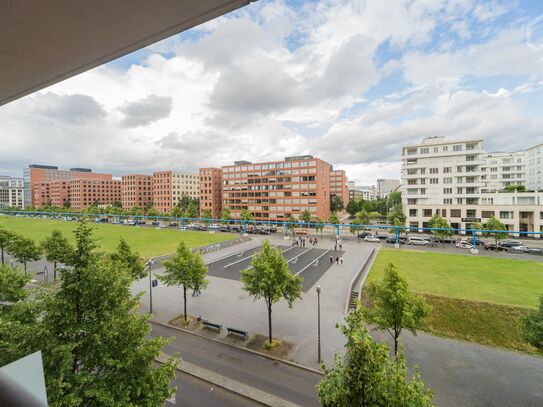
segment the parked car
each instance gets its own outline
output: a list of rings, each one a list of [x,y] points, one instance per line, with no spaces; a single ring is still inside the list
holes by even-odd
[[[387,243],[394,244],[396,243],[396,237],[394,236],[388,236],[386,240]],[[405,244],[407,240],[408,239],[404,236],[399,236],[398,239],[399,244]]]
[[[160,222],[155,220],[156,221],[152,221],[152,225],[155,226],[161,225],[160,224]]]
[[[228,232],[230,231],[230,227],[227,225],[224,225],[220,226],[219,230],[222,232]]]
[[[359,232],[357,235],[357,236],[359,239],[363,239],[368,236],[371,236],[371,233],[367,232]]]
[[[427,239],[421,237],[411,236],[407,238],[407,243],[410,245],[429,246],[431,245],[431,242]]]
[[[389,235],[381,233],[380,235],[379,233],[375,235],[376,238],[381,240],[385,240],[389,237],[387,236]]]
[[[469,242],[465,240],[460,240],[456,243],[456,247],[462,249],[470,249],[472,248],[472,244]]]
[[[365,236],[363,240],[366,242],[377,243],[381,242],[380,241],[378,238],[370,235],[366,236]]]
[[[504,240],[498,244],[505,249],[517,246],[519,246],[523,245],[521,241],[508,239],[506,240]]]
[[[517,253],[540,254],[543,254],[543,250],[538,248],[533,248],[523,245],[519,245],[521,246],[514,246],[509,249],[510,252]]]

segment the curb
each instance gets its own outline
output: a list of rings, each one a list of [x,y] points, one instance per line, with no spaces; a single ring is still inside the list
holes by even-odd
[[[175,368],[180,371],[236,394],[265,406],[276,407],[295,407],[295,404],[278,397],[271,394],[226,377],[195,365],[181,360],[180,365]],[[165,363],[170,356],[166,354],[162,354],[154,359],[160,363]]]
[[[322,371],[308,367],[302,365],[295,362],[288,361],[274,356],[269,355],[250,349],[232,344],[222,341],[218,339],[212,338],[190,331],[177,327],[164,323],[153,320],[150,320],[151,323],[168,328],[176,330],[189,334],[212,341],[218,343],[238,349],[260,356],[264,357],[268,359],[288,365],[300,369],[316,374],[323,376],[324,374]]]

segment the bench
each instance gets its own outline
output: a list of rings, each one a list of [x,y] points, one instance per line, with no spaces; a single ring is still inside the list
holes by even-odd
[[[213,323],[209,321],[203,320],[202,321],[204,327],[215,329],[219,331],[222,329],[222,325],[220,324]]]
[[[246,331],[241,330],[234,328],[227,327],[227,330],[229,334],[234,334],[244,337],[242,338],[246,338],[248,336],[248,332]]]

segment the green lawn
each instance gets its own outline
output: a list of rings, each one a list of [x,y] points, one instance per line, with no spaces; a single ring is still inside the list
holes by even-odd
[[[92,223],[95,238],[101,249],[108,253],[114,251],[121,237],[127,241],[133,250],[138,252],[144,258],[173,253],[182,239],[190,247],[197,247],[220,242],[234,238],[234,235],[226,233],[217,233],[213,234],[205,232],[189,231],[180,231],[176,229],[157,229],[149,227],[140,227]],[[23,235],[31,238],[38,242],[55,229],[59,230],[73,242],[75,238],[72,233],[77,226],[77,222],[69,221],[61,221],[42,219],[36,219],[0,216],[0,225]]]
[[[479,256],[448,254],[394,249],[382,249],[378,254],[366,282],[381,281],[386,262],[392,261],[406,278],[411,289],[417,292],[445,297],[520,307],[537,307],[539,296],[543,294],[543,263],[525,260],[495,258]]]

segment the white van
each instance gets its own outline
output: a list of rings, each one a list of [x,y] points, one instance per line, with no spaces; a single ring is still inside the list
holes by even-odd
[[[410,245],[430,246],[430,241],[425,238],[419,237],[408,237],[407,242]]]

